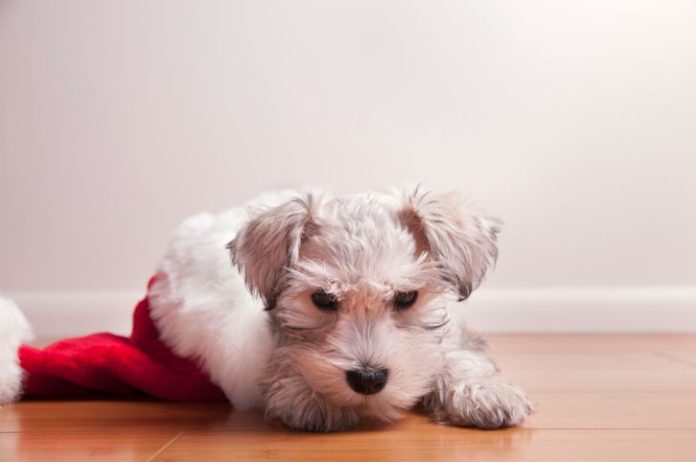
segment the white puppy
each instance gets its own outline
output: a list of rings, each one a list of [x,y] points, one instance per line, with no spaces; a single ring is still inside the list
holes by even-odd
[[[150,292],[151,311],[164,341],[180,355],[196,359],[238,409],[262,407],[269,418],[277,418],[294,428],[321,431],[341,430],[356,425],[363,416],[393,422],[401,412],[421,402],[437,421],[481,428],[495,428],[520,424],[533,409],[522,389],[498,380],[496,365],[483,353],[484,343],[468,331],[452,301],[465,299],[477,287],[497,256],[496,239],[499,223],[468,208],[453,195],[436,195],[417,191],[411,194],[361,194],[336,198],[314,193],[276,193],[263,196],[247,207],[234,209],[219,215],[201,214],[180,225],[159,267],[157,279]]]

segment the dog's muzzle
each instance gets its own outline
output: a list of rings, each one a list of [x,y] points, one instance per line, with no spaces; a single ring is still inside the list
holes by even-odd
[[[366,395],[370,395],[380,392],[386,385],[388,378],[388,369],[382,368],[364,367],[360,369],[350,370],[346,372],[346,376],[348,384],[355,392]]]

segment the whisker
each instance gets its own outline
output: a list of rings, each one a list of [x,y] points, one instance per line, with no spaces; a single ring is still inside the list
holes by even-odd
[[[443,327],[449,323],[450,322],[450,318],[448,318],[441,322],[442,323],[426,325],[425,325],[421,327],[427,330],[435,330]]]

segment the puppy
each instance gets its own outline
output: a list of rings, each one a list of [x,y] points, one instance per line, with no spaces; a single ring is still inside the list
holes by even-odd
[[[466,299],[479,284],[497,256],[496,238],[500,223],[466,206],[453,195],[438,195],[418,190],[412,193],[367,193],[335,198],[314,192],[265,194],[247,206],[216,215],[204,214],[190,218],[178,228],[159,268],[148,299],[163,340],[179,355],[196,359],[237,409],[263,408],[268,419],[279,419],[292,428],[326,432],[352,428],[364,417],[389,422],[399,419],[402,411],[421,403],[436,422],[490,429],[520,424],[533,409],[523,390],[498,379],[496,365],[484,354],[485,342],[468,331],[453,301]]]

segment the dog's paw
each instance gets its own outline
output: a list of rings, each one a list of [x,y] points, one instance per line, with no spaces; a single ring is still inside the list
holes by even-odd
[[[432,414],[435,420],[448,424],[486,429],[494,429],[520,425],[535,409],[522,388],[501,382],[489,381],[491,382],[466,382],[454,385],[445,394],[437,405],[432,408]]]
[[[265,399],[265,417],[270,420],[279,420],[289,427],[298,430],[321,432],[339,431],[348,429],[357,425],[360,419],[356,411],[349,408],[336,406],[328,402],[319,394],[310,388],[299,375],[279,379],[267,388]]]
[[[318,400],[312,400],[315,402],[306,402],[299,406],[295,406],[282,410],[276,409],[277,412],[266,410],[266,417],[272,419],[279,419],[286,425],[291,428],[299,430],[317,432],[329,432],[346,430],[357,425],[359,421],[358,414],[349,408],[331,407],[327,406]]]

